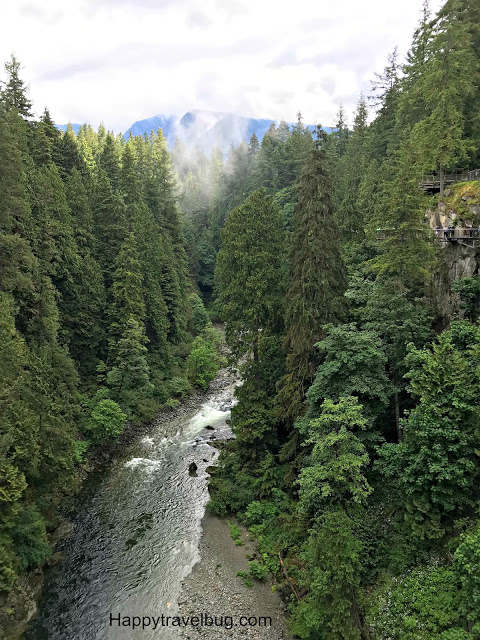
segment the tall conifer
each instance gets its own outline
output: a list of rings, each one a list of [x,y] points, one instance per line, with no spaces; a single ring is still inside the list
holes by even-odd
[[[341,320],[344,314],[345,306],[343,295],[346,288],[346,274],[340,250],[337,227],[334,219],[331,195],[331,183],[325,167],[326,159],[324,148],[325,133],[318,127],[316,148],[311,152],[305,164],[298,186],[298,202],[295,206],[290,256],[290,277],[287,295],[286,327],[287,331],[284,347],[286,356],[286,372],[279,389],[279,401],[282,408],[281,414],[290,421],[302,413],[305,393],[313,380],[317,361],[314,344],[324,336],[323,325]]]

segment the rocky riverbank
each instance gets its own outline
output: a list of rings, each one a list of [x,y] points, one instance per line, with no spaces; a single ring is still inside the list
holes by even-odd
[[[183,627],[180,636],[184,640],[207,640],[244,639],[281,640],[290,638],[287,632],[284,606],[278,594],[272,591],[272,583],[255,581],[253,587],[247,586],[243,578],[236,575],[238,571],[248,571],[248,560],[253,559],[255,552],[254,542],[243,532],[244,545],[236,545],[230,534],[228,522],[212,515],[207,511],[202,521],[203,532],[199,550],[201,558],[184,582],[179,603],[179,616],[199,616],[203,613],[218,619],[222,616],[232,616],[237,625],[231,629],[215,626]],[[264,617],[271,618],[272,626],[239,626],[240,616],[257,618]]]

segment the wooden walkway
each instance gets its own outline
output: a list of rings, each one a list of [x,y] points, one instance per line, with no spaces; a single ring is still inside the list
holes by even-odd
[[[412,237],[427,236],[433,241],[435,240],[442,243],[447,243],[458,244],[474,248],[480,244],[480,228],[468,228],[464,227],[454,228],[442,228],[438,227],[434,229],[428,227],[421,229],[403,229],[399,230],[393,229],[377,229],[377,240],[384,240],[390,237],[397,237],[403,240],[407,240]]]
[[[469,171],[460,171],[444,175],[444,187],[446,187],[457,182],[463,182],[475,180],[480,180],[480,169],[477,169]],[[420,185],[423,190],[428,191],[436,191],[440,190],[440,174],[428,174],[423,176]]]

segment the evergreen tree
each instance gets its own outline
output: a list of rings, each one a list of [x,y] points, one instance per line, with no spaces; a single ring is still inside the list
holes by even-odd
[[[217,266],[215,277],[226,323],[226,335],[233,352],[238,356],[251,353],[255,361],[258,357],[259,344],[265,333],[270,334],[281,329],[282,311],[284,291],[284,236],[280,213],[273,205],[272,200],[264,190],[258,190],[249,197],[244,204],[230,213],[222,233],[222,247],[218,255]]]
[[[285,352],[287,372],[280,385],[279,398],[283,416],[291,421],[302,413],[305,393],[313,380],[317,362],[314,345],[323,337],[322,325],[340,320],[345,308],[343,296],[346,286],[346,275],[338,241],[338,232],[333,216],[330,179],[325,168],[325,153],[321,145],[325,139],[325,134],[318,128],[319,142],[316,149],[312,151],[305,165],[298,188],[298,202],[294,211],[293,230],[290,257],[290,277],[287,296]]]
[[[110,311],[111,322],[109,332],[110,349],[115,353],[116,343],[128,322],[133,319],[141,327],[145,316],[145,304],[142,289],[142,275],[134,233],[129,233],[115,261],[114,279],[111,291],[113,302]]]
[[[338,177],[335,187],[335,211],[338,224],[345,239],[349,239],[362,232],[364,222],[357,203],[358,193],[361,181],[365,174],[367,152],[366,145],[368,106],[362,93],[357,105],[352,132],[348,140],[346,151],[339,161],[336,170]]]
[[[251,137],[249,143],[249,153],[254,156],[258,153],[260,146],[260,142],[259,144],[258,138],[254,132]]]
[[[92,209],[94,216],[94,226],[96,241],[96,257],[102,268],[107,289],[112,283],[114,270],[112,256],[117,256],[124,241],[127,233],[127,224],[125,206],[119,194],[114,194],[108,177],[103,171],[99,170],[95,177],[94,187],[92,197]]]
[[[155,407],[153,400],[154,387],[150,380],[150,371],[147,360],[146,338],[141,323],[133,317],[130,317],[125,324],[115,349],[115,356],[111,370],[107,373],[107,385],[114,399],[126,413],[128,419],[138,418],[143,420],[152,418]]]
[[[65,180],[74,168],[81,172],[84,177],[89,176],[87,168],[81,155],[76,140],[76,136],[70,123],[66,130],[60,138],[58,153],[58,160],[57,162],[60,175]]]
[[[102,272],[100,266],[94,257],[95,243],[93,217],[88,196],[79,171],[74,167],[66,182],[66,195],[73,222],[74,234],[78,250],[78,262],[72,274],[72,283],[63,295],[62,305],[64,316],[62,326],[62,335],[79,370],[84,375],[93,374],[99,358],[104,358],[106,343],[104,315],[106,307],[106,299]]]
[[[389,463],[388,472],[398,474],[404,489],[408,521],[417,537],[441,538],[452,525],[452,521],[470,509],[478,497],[475,489],[479,473],[478,462],[475,452],[479,445],[477,396],[478,390],[474,372],[476,360],[470,360],[473,354],[463,353],[455,348],[451,334],[444,332],[431,350],[412,352],[408,361],[415,367],[408,373],[412,393],[419,398],[419,403],[404,422],[404,440],[402,445],[385,447],[384,459]]]
[[[3,87],[1,93],[1,98],[7,109],[13,109],[21,116],[26,119],[30,119],[32,115],[32,103],[27,97],[27,88],[21,79],[19,74],[21,67],[20,63],[12,53],[9,61],[5,63],[5,69],[7,76],[7,81],[3,83]]]
[[[390,385],[385,371],[387,359],[382,348],[382,341],[374,331],[359,331],[354,324],[344,324],[336,327],[327,325],[325,338],[316,345],[322,360],[317,370],[314,382],[307,392],[308,408],[305,419],[318,416],[322,402],[326,399],[337,401],[344,396],[355,396],[364,409],[364,414],[370,425],[365,437],[371,441],[376,439],[371,432],[375,421],[388,404],[391,393]],[[363,439],[362,434],[358,436]]]
[[[29,217],[30,212],[26,195],[25,185],[22,179],[22,160],[17,139],[15,135],[15,114],[8,113],[0,101],[0,160],[2,168],[0,175],[0,187],[2,195],[0,202],[0,228],[2,233],[20,235],[24,237],[30,232]]]
[[[411,91],[422,95],[425,105],[425,115],[413,125],[411,134],[419,164],[425,170],[437,170],[440,174],[440,194],[443,195],[445,170],[453,169],[461,162],[466,160],[472,148],[472,141],[465,137],[465,102],[474,94],[476,73],[472,74],[470,70],[477,67],[472,44],[472,37],[465,23],[461,18],[461,4],[451,2],[449,14],[441,13],[435,24],[432,36],[427,48],[427,60],[423,71]]]
[[[310,568],[308,596],[300,602],[293,619],[292,631],[302,638],[318,638],[345,640],[358,640],[362,637],[358,603],[360,582],[360,562],[362,545],[356,534],[355,509],[364,504],[371,490],[365,478],[363,470],[369,460],[365,448],[351,430],[365,428],[365,421],[361,414],[361,407],[355,398],[341,398],[337,405],[327,399],[323,404],[320,418],[310,422],[308,438],[304,444],[313,446],[312,452],[299,477],[300,493],[299,510],[312,516],[313,524],[304,556]]]
[[[114,137],[110,132],[106,136],[104,144],[98,159],[98,165],[106,174],[114,191],[118,190],[120,186],[120,164],[119,149]]]
[[[263,188],[251,194],[244,204],[230,213],[222,233],[222,246],[218,255],[215,278],[226,326],[227,341],[236,357],[249,356],[243,368],[244,384],[237,392],[238,404],[232,411],[232,426],[236,435],[237,450],[245,464],[255,466],[277,442],[274,408],[275,383],[281,372],[281,355],[279,335],[282,331],[283,301],[285,290],[285,242],[281,214]]]
[[[431,320],[425,305],[417,301],[410,301],[406,289],[401,287],[398,281],[389,279],[385,280],[379,279],[371,289],[365,306],[360,312],[366,330],[372,330],[381,337],[388,364],[388,373],[392,383],[393,399],[396,429],[398,439],[402,440],[402,434],[400,426],[400,418],[403,407],[405,384],[403,377],[407,371],[405,359],[407,352],[407,345],[412,344],[422,348],[431,336],[430,325]]]
[[[345,112],[341,104],[337,116],[337,121],[335,127],[333,135],[335,141],[334,146],[337,157],[342,157],[346,153],[349,136],[349,132]]]

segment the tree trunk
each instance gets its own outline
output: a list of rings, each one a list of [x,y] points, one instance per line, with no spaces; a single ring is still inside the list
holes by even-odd
[[[367,626],[364,621],[357,603],[354,601],[351,608],[352,618],[355,626],[359,629],[362,640],[371,640],[370,632]]]
[[[442,167],[440,167],[439,175],[440,183],[440,197],[443,197],[444,193],[444,187],[445,177],[444,168]]]

